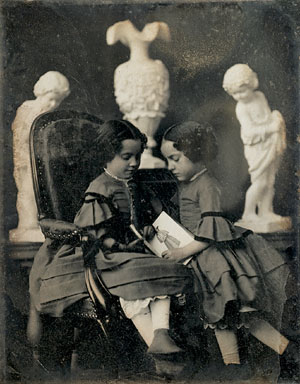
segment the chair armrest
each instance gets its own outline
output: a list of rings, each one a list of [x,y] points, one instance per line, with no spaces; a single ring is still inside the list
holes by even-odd
[[[96,238],[86,230],[72,223],[60,220],[52,219],[43,219],[39,221],[39,223],[42,231],[46,238],[62,243],[66,241],[76,244],[82,248],[83,254],[83,258],[85,267],[89,267],[96,268],[95,257],[98,252],[99,252],[101,244],[100,240]]]
[[[45,237],[55,240],[73,240],[78,239],[79,241],[84,233],[83,229],[77,226],[73,223],[66,222],[66,221],[51,219],[43,219],[38,222]]]

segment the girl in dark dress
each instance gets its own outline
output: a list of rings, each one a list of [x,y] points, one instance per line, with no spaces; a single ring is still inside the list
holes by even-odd
[[[168,335],[170,295],[179,295],[187,290],[192,281],[190,271],[184,266],[145,252],[144,245],[135,236],[130,227],[131,223],[147,237],[151,231],[151,223],[162,210],[162,204],[149,189],[145,192],[135,180],[135,175],[140,163],[140,158],[146,143],[146,137],[135,127],[125,120],[111,120],[100,126],[97,144],[103,157],[104,172],[91,183],[86,192],[84,202],[74,221],[79,227],[87,229],[91,235],[100,241],[100,248],[96,256],[96,264],[103,280],[111,294],[119,297],[125,313],[132,321],[149,347],[148,352],[162,354],[176,353],[182,351]],[[38,312],[47,313],[53,316],[62,316],[65,309],[79,300],[88,296],[84,278],[84,267],[81,247],[64,244],[55,255],[51,255],[47,242],[36,255],[30,276],[31,316],[28,327],[29,331],[38,319]]]
[[[164,135],[161,150],[168,162],[168,168],[175,175],[179,182],[178,200],[181,224],[194,234],[196,240],[184,247],[165,251],[164,258],[180,263],[193,255],[192,261],[187,265],[193,270],[195,281],[195,289],[201,301],[200,307],[206,326],[213,327],[225,365],[240,364],[237,339],[235,329],[242,326],[248,327],[250,333],[279,354],[283,354],[289,344],[288,340],[275,329],[280,323],[285,297],[285,286],[288,275],[288,267],[280,254],[275,250],[261,237],[248,230],[233,225],[222,213],[220,202],[220,189],[216,180],[211,176],[206,167],[207,163],[217,156],[217,144],[213,129],[209,124],[201,124],[192,121],[175,125],[169,128]]]

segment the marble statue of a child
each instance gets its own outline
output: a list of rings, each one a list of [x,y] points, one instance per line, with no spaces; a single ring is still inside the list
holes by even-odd
[[[12,125],[13,137],[13,147],[14,177],[17,188],[17,202],[16,204],[18,216],[18,227],[10,231],[9,236],[11,242],[40,242],[45,239],[38,225],[37,214],[37,208],[35,200],[31,170],[29,143],[29,137],[31,126],[36,117],[43,113],[52,111],[58,107],[63,100],[69,95],[70,91],[69,83],[66,77],[60,73],[55,71],[49,71],[41,76],[35,85],[33,92],[37,99],[25,101],[18,109]]]
[[[236,64],[227,70],[224,76],[223,83],[223,87],[227,93],[233,97],[237,102],[236,109],[236,115],[241,127],[241,138],[244,145],[244,151],[245,157],[248,163],[251,181],[251,185],[246,193],[245,206],[242,218],[239,224],[259,232],[270,232],[287,229],[290,224],[288,219],[274,213],[273,206],[275,176],[278,170],[282,155],[286,147],[286,135],[285,122],[280,112],[276,110],[272,111],[263,93],[257,90],[259,83],[256,73],[246,64]]]

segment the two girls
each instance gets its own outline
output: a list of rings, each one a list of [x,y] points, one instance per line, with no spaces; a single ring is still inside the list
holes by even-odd
[[[111,120],[100,126],[96,148],[103,155],[99,170],[100,175],[88,186],[83,204],[75,218],[75,224],[85,229],[99,241],[100,248],[96,256],[96,264],[110,293],[120,298],[121,305],[125,313],[132,321],[149,347],[148,352],[155,354],[172,354],[182,351],[169,336],[169,320],[170,296],[180,294],[186,291],[192,283],[190,271],[182,265],[158,257],[145,252],[143,245],[136,238],[129,225],[134,224],[136,228],[147,236],[151,233],[151,224],[162,209],[162,203],[148,190],[142,189],[135,179],[135,174],[139,166],[141,155],[146,143],[146,137],[132,124],[123,120]],[[47,313],[57,317],[62,316],[66,308],[88,295],[85,284],[83,259],[80,244],[72,245],[64,244],[55,255],[50,253],[47,240],[35,258],[30,277],[31,310],[27,333],[31,339],[35,339],[40,325],[39,313]]]

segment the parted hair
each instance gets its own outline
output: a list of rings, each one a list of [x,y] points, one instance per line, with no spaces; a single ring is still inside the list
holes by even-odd
[[[101,161],[104,166],[109,162],[121,151],[122,147],[122,142],[129,139],[134,140],[140,140],[142,145],[142,152],[146,145],[147,141],[147,137],[137,128],[131,123],[125,120],[110,120],[105,122],[98,128],[98,132],[95,144],[98,150],[101,154]]]
[[[176,124],[167,129],[162,139],[174,142],[174,147],[180,151],[182,151],[186,157],[193,162],[204,161],[204,162],[213,160],[217,156],[218,148],[217,140],[212,125],[206,122],[188,121]]]

